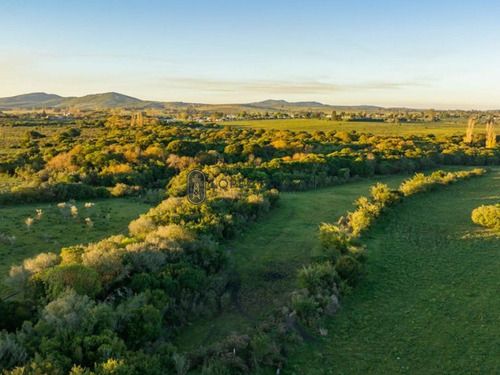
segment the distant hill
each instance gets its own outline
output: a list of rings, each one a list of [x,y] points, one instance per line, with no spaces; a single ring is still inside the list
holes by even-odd
[[[88,95],[81,97],[68,98],[59,103],[57,107],[85,108],[106,108],[129,107],[137,105],[143,102],[139,99],[124,95],[113,92],[108,93]]]
[[[309,109],[314,110],[325,110],[323,111],[332,110],[373,110],[382,109],[382,107],[372,106],[368,105],[352,106],[343,106],[329,105],[314,101],[294,102],[290,102],[283,100],[274,100],[270,99],[265,101],[243,104],[245,106],[252,108],[264,109],[269,110],[305,110]]]
[[[95,94],[78,97],[62,97],[58,95],[39,92],[4,98],[0,98],[0,110],[12,109],[51,108],[76,108],[85,109],[108,108],[123,108],[144,109],[148,108],[167,109],[183,109],[190,107],[210,111],[219,111],[227,113],[236,113],[244,111],[250,112],[263,111],[301,111],[306,110],[319,111],[317,110],[326,111],[339,110],[346,111],[368,111],[382,109],[382,107],[365,105],[355,106],[341,106],[329,105],[314,101],[294,102],[290,102],[283,100],[275,100],[271,99],[258,102],[235,104],[209,104],[178,102],[170,102],[146,101],[133,97],[114,92]]]
[[[55,106],[63,100],[65,99],[58,95],[53,94],[49,94],[41,92],[27,94],[4,98],[0,98],[0,109],[21,108],[44,107],[51,107]]]
[[[34,93],[5,98],[0,98],[0,109],[31,108],[77,108],[84,109],[107,108],[135,108],[139,109],[152,108],[164,108],[163,104],[159,102],[145,101],[129,96],[114,92],[88,95],[81,97],[62,97],[54,94],[38,93]]]
[[[274,100],[270,99],[264,101],[252,103],[246,105],[257,108],[280,108],[278,107],[289,108],[291,107],[296,108],[320,108],[329,107],[329,106],[321,103],[312,101],[306,102],[288,102],[284,100]]]

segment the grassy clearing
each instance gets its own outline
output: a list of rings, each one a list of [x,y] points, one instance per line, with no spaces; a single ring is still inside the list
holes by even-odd
[[[63,216],[56,204],[41,203],[37,204],[8,206],[0,208],[0,233],[16,237],[13,245],[0,240],[0,280],[7,275],[11,265],[21,262],[25,258],[47,251],[59,253],[61,247],[97,241],[110,235],[123,233],[127,231],[128,223],[140,214],[145,212],[149,209],[150,205],[138,202],[133,198],[124,199],[116,198],[110,199],[91,200],[95,205],[92,209],[86,209],[83,201],[75,204],[79,212],[77,218]],[[29,217],[36,218],[36,209],[42,209],[42,216],[40,220],[34,220],[32,227],[29,231],[24,221]],[[88,216],[94,224],[92,228],[87,225],[85,220]],[[4,291],[0,285],[0,293]]]
[[[354,207],[352,202],[360,196],[367,194],[375,180],[368,180],[310,191],[294,193],[284,193],[280,195],[280,206],[269,215],[255,223],[239,238],[227,245],[230,255],[231,268],[238,272],[241,278],[241,289],[239,295],[239,302],[244,315],[234,307],[228,297],[223,313],[219,317],[199,321],[183,330],[175,343],[182,349],[193,348],[222,339],[233,331],[241,332],[275,308],[282,305],[284,295],[296,288],[296,278],[297,270],[313,258],[318,244],[317,236],[319,224],[324,221],[330,221],[339,217]],[[408,176],[384,176],[376,179],[395,187]]]
[[[395,124],[376,122],[351,122],[333,121],[314,119],[284,119],[280,120],[258,120],[225,122],[220,124],[224,125],[245,128],[284,129],[296,131],[329,131],[333,130],[340,131],[350,131],[354,130],[360,133],[370,133],[382,136],[394,136],[425,135],[431,134],[438,135],[450,135],[457,134],[462,135],[465,133],[466,123],[462,120],[458,120],[427,123],[407,123]]]
[[[484,177],[441,188],[432,193],[410,198],[396,208],[371,231],[366,242],[369,254],[367,265],[368,276],[356,290],[344,300],[340,312],[326,325],[330,335],[318,344],[305,344],[292,355],[287,374],[393,374],[398,373],[421,374],[491,374],[499,372],[500,328],[499,270],[500,266],[500,237],[492,232],[482,229],[471,222],[471,210],[482,204],[491,204],[500,201],[500,168]]]

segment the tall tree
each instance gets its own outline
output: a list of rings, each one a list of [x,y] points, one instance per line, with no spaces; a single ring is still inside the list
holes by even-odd
[[[496,135],[494,127],[494,122],[495,121],[491,120],[487,122],[486,127],[486,147],[489,148],[495,148],[497,144]]]
[[[475,119],[471,117],[472,118],[469,118],[467,126],[466,134],[464,138],[464,142],[468,144],[471,144],[473,139],[473,135],[475,124],[476,123]]]

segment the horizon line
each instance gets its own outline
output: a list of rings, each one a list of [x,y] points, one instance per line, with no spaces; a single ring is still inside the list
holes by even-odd
[[[319,103],[317,104],[333,107],[374,107],[382,109],[405,109],[418,111],[427,110],[450,111],[465,111],[469,112],[474,111],[480,111],[484,112],[495,111],[499,111],[500,109],[484,109],[472,108],[464,109],[447,107],[449,108],[429,107],[414,107],[410,105],[390,105],[366,104],[331,104],[316,100],[306,100],[290,101],[282,98],[278,99],[269,98],[256,101],[240,102],[206,102],[183,100],[169,100],[147,99],[142,99],[138,97],[116,91],[110,91],[91,93],[78,96],[77,95],[63,96],[59,94],[42,91],[34,91],[25,93],[8,96],[4,96],[0,97],[0,100],[35,94],[56,95],[63,99],[76,98],[82,98],[87,96],[111,94],[116,94],[145,102],[170,103],[177,103],[203,105],[219,106],[226,105],[241,105],[256,104],[268,101],[283,101],[290,104],[301,103]],[[20,109],[24,107],[16,107]],[[51,108],[50,106],[46,108]]]

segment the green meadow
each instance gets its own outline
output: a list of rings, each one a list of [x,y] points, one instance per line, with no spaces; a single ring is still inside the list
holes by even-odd
[[[457,134],[461,135],[465,134],[466,122],[462,119],[434,122],[402,123],[397,124],[380,122],[357,122],[333,121],[318,119],[273,119],[271,120],[254,120],[227,122],[220,123],[224,125],[242,128],[274,129],[282,130],[303,131],[355,131],[359,133],[369,133],[384,136],[400,136],[417,135],[424,136],[430,134],[441,136]]]
[[[364,238],[368,251],[367,278],[341,301],[341,308],[337,315],[328,319],[325,325],[328,335],[322,338],[317,332],[309,332],[318,340],[295,348],[283,373],[292,374],[383,374],[400,373],[423,374],[491,374],[500,364],[494,354],[499,348],[500,322],[496,313],[500,310],[498,298],[500,237],[492,232],[479,228],[469,219],[472,209],[482,204],[490,204],[500,200],[500,195],[491,193],[500,190],[500,171],[497,167],[485,177],[459,182],[406,200],[392,209]],[[223,313],[211,319],[202,320],[184,328],[175,343],[183,351],[215,342],[232,333],[242,333],[261,320],[273,310],[280,307],[286,294],[296,288],[296,273],[302,266],[314,260],[318,253],[318,225],[322,222],[333,222],[353,207],[352,201],[365,194],[377,180],[396,188],[406,176],[391,176],[309,191],[281,195],[279,208],[249,228],[240,238],[227,244],[232,269],[241,276],[241,288],[236,303],[227,299]]]
[[[470,217],[472,209],[480,205],[496,203],[500,200],[500,171],[497,167],[488,176],[459,183],[409,199],[394,209],[371,230],[366,243],[368,248],[367,277],[356,290],[343,301],[340,312],[325,325],[330,335],[314,344],[308,343],[291,356],[291,374],[491,374],[498,373],[500,366],[499,352],[500,348],[500,301],[498,297],[500,281],[500,235],[474,225]]]
[[[5,206],[0,208],[0,235],[4,235],[0,239],[0,280],[7,276],[11,265],[18,263],[41,252],[50,252],[59,253],[61,248],[66,246],[91,243],[115,234],[127,234],[128,223],[149,209],[150,205],[140,202],[133,198],[113,198],[74,202],[78,212],[75,217],[70,213],[62,211],[55,203],[45,203]],[[34,219],[32,225],[28,228],[26,221],[29,217]],[[42,210],[41,218],[37,219],[37,209]],[[87,202],[95,204],[90,208],[84,208]],[[86,222],[86,218],[91,219],[91,224]]]

